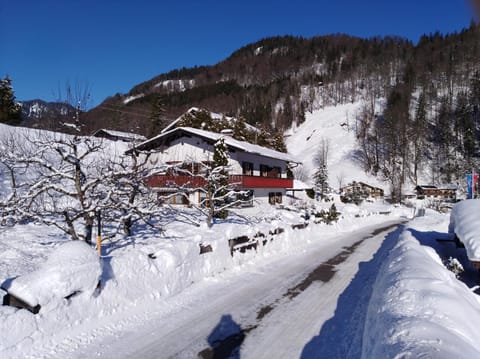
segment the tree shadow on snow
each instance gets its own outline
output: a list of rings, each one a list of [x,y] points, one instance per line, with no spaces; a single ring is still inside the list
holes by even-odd
[[[388,234],[381,246],[370,261],[366,262],[360,262],[358,272],[352,280],[350,284],[340,296],[338,300],[334,316],[323,324],[318,335],[312,338],[305,346],[300,357],[304,359],[317,358],[358,358],[361,356],[363,331],[364,324],[374,284],[382,265],[382,262],[396,243],[399,235],[404,230],[404,226],[400,225],[396,230]]]
[[[240,359],[240,347],[244,340],[246,335],[245,331],[235,322],[230,314],[222,315],[220,321],[213,330],[208,337],[208,342],[210,347],[198,353],[198,357],[204,359],[222,359],[227,358],[236,359]]]

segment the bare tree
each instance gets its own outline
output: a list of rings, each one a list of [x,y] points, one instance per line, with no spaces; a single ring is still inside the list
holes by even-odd
[[[26,164],[34,169],[28,190],[23,194],[20,209],[30,216],[47,224],[55,226],[68,234],[74,239],[81,239],[91,242],[92,232],[95,214],[102,197],[99,186],[102,182],[102,175],[98,160],[98,153],[102,148],[102,142],[97,139],[76,136],[72,137],[56,134],[53,139],[45,134],[39,134],[33,138],[26,140],[38,150],[33,156],[18,158],[18,162]],[[64,221],[59,223],[55,216],[62,216]],[[78,225],[81,221],[84,228],[83,234]]]
[[[302,166],[297,166],[299,167],[295,167],[293,171],[294,178],[300,181],[304,182],[308,182],[310,177],[308,172],[306,168]]]
[[[344,172],[340,172],[336,177],[338,185],[339,190],[339,192],[344,185],[345,183],[345,176]]]
[[[144,152],[144,156],[139,156],[139,152],[135,151],[128,151],[128,155],[123,154],[113,157],[105,158],[105,162],[104,166],[106,175],[103,184],[108,192],[108,200],[104,205],[107,210],[106,213],[110,221],[118,223],[117,229],[123,229],[123,233],[128,236],[133,235],[133,228],[136,223],[142,222],[160,231],[163,231],[163,226],[169,218],[173,217],[169,214],[167,215],[164,207],[160,206],[157,194],[146,184],[145,179],[163,169],[163,167],[148,168],[147,163],[149,154]],[[173,208],[169,208],[167,212],[173,212]]]
[[[57,98],[57,102],[62,102],[76,109],[72,118],[70,113],[67,112],[64,119],[61,124],[64,128],[61,130],[72,129],[79,134],[82,130],[82,124],[80,120],[81,114],[87,110],[91,96],[91,85],[86,81],[80,82],[82,81],[76,80],[73,84],[67,79],[63,91],[61,86],[58,86],[58,93],[55,94]]]
[[[215,218],[224,219],[228,216],[228,209],[241,204],[248,203],[252,200],[250,191],[236,190],[236,184],[230,181],[229,172],[230,168],[228,164],[227,149],[221,137],[215,144],[215,148],[213,156],[213,160],[200,161],[185,159],[184,161],[173,164],[165,165],[164,172],[168,174],[172,177],[171,183],[165,183],[173,191],[159,198],[167,203],[172,197],[182,196],[188,198],[188,193],[200,193],[201,198],[198,205],[190,204],[206,217],[206,222],[209,228],[213,225]],[[180,186],[175,180],[176,176],[184,176],[190,179]]]

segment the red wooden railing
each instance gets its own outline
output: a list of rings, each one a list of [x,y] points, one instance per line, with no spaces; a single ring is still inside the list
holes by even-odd
[[[293,188],[293,179],[285,178],[262,177],[258,176],[233,175],[229,175],[229,183],[234,187],[241,189],[266,188]],[[160,187],[164,188],[173,187],[182,187],[191,188],[204,187],[206,184],[206,180],[201,177],[182,175],[175,176],[171,175],[156,175],[149,177],[146,181],[147,185],[153,187]]]

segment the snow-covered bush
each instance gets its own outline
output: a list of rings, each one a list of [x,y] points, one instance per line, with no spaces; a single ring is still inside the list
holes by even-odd
[[[314,222],[319,223],[323,222],[329,224],[332,222],[336,222],[339,218],[340,212],[338,212],[334,203],[333,203],[328,211],[323,209],[319,211],[313,213],[314,217],[316,218]]]
[[[448,260],[446,260],[445,264],[446,268],[453,272],[457,277],[458,277],[460,273],[464,272],[464,269],[462,265],[458,260],[457,258],[449,257]]]

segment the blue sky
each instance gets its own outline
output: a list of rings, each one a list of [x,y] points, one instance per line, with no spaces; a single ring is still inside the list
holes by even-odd
[[[12,79],[16,97],[20,100],[39,98],[49,101],[57,99],[64,90],[66,82],[88,84],[91,94],[90,107],[99,104],[103,99],[116,93],[125,93],[136,84],[175,68],[214,64],[224,59],[241,46],[269,36],[290,34],[307,37],[340,32],[363,37],[378,35],[399,35],[415,41],[424,33],[458,31],[469,25],[472,15],[467,0],[405,0],[396,2],[385,0],[275,0],[244,0],[240,1],[216,0],[150,0],[0,0],[0,78],[8,74]]]

